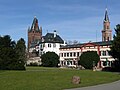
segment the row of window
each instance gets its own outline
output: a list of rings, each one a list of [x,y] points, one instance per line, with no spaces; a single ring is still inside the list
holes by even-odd
[[[63,66],[64,65],[76,65],[76,61],[61,61],[61,65]]]
[[[63,57],[78,57],[82,54],[79,52],[69,52],[67,53],[61,53],[60,56]],[[100,56],[110,56],[109,51],[100,51]]]
[[[82,47],[83,50],[84,49],[96,49],[97,51],[98,47],[99,46],[92,46],[94,47],[88,46],[90,47],[86,46],[88,47]],[[60,49],[61,50],[80,50],[81,48],[79,48],[75,47],[77,48],[72,48]],[[110,46],[100,46],[100,48],[105,48]]]
[[[100,51],[100,56],[110,56],[109,51]]]
[[[80,52],[70,52],[68,53],[61,53],[60,56],[63,57],[79,57],[80,56]]]
[[[51,48],[52,46],[53,45],[53,47],[57,47],[56,46],[55,42],[54,44],[51,44],[46,45],[46,47]],[[41,48],[45,47],[45,44],[41,44],[40,46]]]

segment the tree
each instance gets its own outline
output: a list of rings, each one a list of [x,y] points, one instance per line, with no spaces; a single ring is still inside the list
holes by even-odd
[[[98,62],[100,59],[100,58],[96,51],[86,51],[88,52],[83,52],[80,57],[80,61],[79,59],[78,64],[82,66],[87,69],[92,69],[93,68],[93,64],[96,66]]]
[[[110,53],[113,57],[113,59],[114,57],[116,61],[115,62],[118,69],[120,66],[120,24],[119,24],[117,25],[116,26],[115,31],[115,35],[113,36],[113,40]]]
[[[15,52],[16,50],[16,55],[18,56],[17,61],[17,67],[15,68],[22,70],[26,69],[25,68],[26,58],[26,49],[25,42],[23,38],[22,38],[19,40],[18,41],[16,45]]]
[[[6,70],[4,69],[10,69],[12,60],[16,59],[15,58],[14,52],[15,53],[14,49],[16,44],[15,41],[12,41],[9,35],[5,35],[4,37],[0,37],[0,69]]]
[[[59,62],[59,56],[54,52],[47,52],[41,56],[41,58],[42,66],[47,67],[57,67]]]
[[[13,42],[9,35],[6,35],[2,37],[0,35],[0,69],[3,70],[23,70],[26,68],[24,67],[20,67],[23,66],[22,63],[19,63],[25,59],[21,57],[24,57],[25,56],[25,52],[24,54],[23,52],[25,48],[23,47],[21,47],[25,45],[25,43],[21,43],[23,44],[21,45],[18,43],[19,41],[17,43],[17,45],[14,40]],[[24,40],[20,40],[21,42]]]

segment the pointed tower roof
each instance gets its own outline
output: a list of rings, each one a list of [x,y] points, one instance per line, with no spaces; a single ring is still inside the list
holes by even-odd
[[[35,15],[31,28],[31,30],[39,31],[38,20]]]
[[[106,7],[105,14],[104,22],[109,22],[108,11]]]

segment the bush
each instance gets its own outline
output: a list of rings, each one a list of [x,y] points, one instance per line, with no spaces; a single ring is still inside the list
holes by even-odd
[[[48,52],[44,54],[41,56],[41,58],[42,66],[47,67],[58,67],[59,60],[59,56],[54,52]]]
[[[96,51],[86,51],[88,52],[83,52],[80,57],[80,61],[79,59],[78,64],[86,68],[87,69],[92,69],[94,65],[95,66],[96,66],[98,62],[100,59],[100,58]]]

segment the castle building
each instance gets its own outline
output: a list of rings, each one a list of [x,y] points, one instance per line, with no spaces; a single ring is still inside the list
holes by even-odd
[[[60,52],[59,48],[62,46],[65,46],[65,43],[63,39],[57,34],[56,30],[55,29],[53,33],[47,33],[46,35],[42,37],[42,41],[40,42],[39,43],[39,56],[40,56],[45,53],[48,52],[55,52],[58,56]]]
[[[60,48],[60,66],[69,66],[67,67],[71,66],[76,67],[78,65],[78,61],[80,56],[83,52],[92,51],[96,51],[99,56],[100,56],[100,60],[97,66],[97,67],[102,68],[107,67],[111,67],[111,66],[114,61],[114,57],[113,59],[111,55],[109,55],[110,47],[112,44],[112,30],[110,28],[110,23],[108,15],[108,13],[107,8],[105,12],[105,17],[103,23],[102,37],[102,41],[98,42],[91,42],[79,44],[69,45],[64,46]]]
[[[34,48],[39,42],[41,40],[42,36],[42,27],[39,27],[38,22],[38,20],[35,16],[31,27],[28,28],[28,49],[29,57],[31,57],[32,56],[31,51],[30,49]]]
[[[112,43],[112,41],[102,41],[100,42],[90,42],[81,44],[71,45],[67,45],[63,47],[60,48],[60,65],[63,66],[72,66],[76,67],[78,65],[78,61],[80,56],[83,52],[92,51],[96,51],[99,56],[100,56],[100,60],[98,64],[98,67],[102,67],[103,68],[109,66],[109,67],[113,64],[111,63],[115,60],[112,58],[113,57],[109,55],[110,47]]]
[[[105,12],[105,16],[103,22],[102,39],[102,41],[96,42],[92,42],[77,44],[69,45],[65,44],[64,40],[54,31],[53,33],[48,33],[44,36],[42,36],[42,27],[39,28],[38,23],[38,21],[36,17],[35,16],[31,27],[31,28],[28,29],[28,44],[29,56],[32,56],[30,55],[35,53],[34,52],[37,54],[37,58],[34,54],[34,57],[27,61],[28,64],[33,63],[39,63],[40,65],[41,61],[40,56],[45,53],[48,52],[54,52],[59,55],[60,59],[60,64],[58,64],[62,67],[67,66],[77,67],[79,58],[83,52],[92,51],[96,51],[97,53],[100,57],[100,61],[99,61],[97,66],[98,68],[111,67],[112,63],[115,61],[113,57],[109,54],[110,48],[112,44],[112,30],[110,28],[110,23],[108,15],[108,12],[106,8]]]

